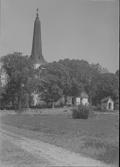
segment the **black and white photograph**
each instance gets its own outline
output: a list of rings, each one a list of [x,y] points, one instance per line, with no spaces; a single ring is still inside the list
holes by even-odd
[[[62,167],[66,166],[87,167],[119,167],[119,52],[119,48],[120,44],[119,39],[119,23],[120,21],[119,0],[0,0],[0,167]]]

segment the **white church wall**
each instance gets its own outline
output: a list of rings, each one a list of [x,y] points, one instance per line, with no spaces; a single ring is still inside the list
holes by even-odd
[[[82,100],[82,104],[85,105],[89,104],[88,103],[88,98],[83,98]]]
[[[80,105],[80,98],[78,97],[76,97],[76,105]]]

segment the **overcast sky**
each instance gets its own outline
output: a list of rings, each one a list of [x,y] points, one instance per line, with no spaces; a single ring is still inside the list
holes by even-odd
[[[36,9],[39,8],[39,17],[41,22],[42,44],[42,50],[44,58],[48,62],[56,61],[67,58],[72,59],[82,59],[86,60],[90,63],[100,63],[101,66],[107,68],[109,71],[114,73],[118,68],[118,59],[119,43],[118,32],[119,28],[118,19],[118,0],[1,0],[1,41],[0,45],[1,49],[0,56],[15,52],[15,51],[24,53],[22,55],[30,55],[31,53],[33,33],[34,21],[36,17]]]

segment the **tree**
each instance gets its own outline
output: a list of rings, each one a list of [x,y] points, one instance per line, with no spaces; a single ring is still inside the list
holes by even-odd
[[[27,93],[31,94],[32,89],[30,89],[30,82],[33,80],[34,76],[34,69],[32,63],[30,61],[28,56],[23,56],[22,53],[14,52],[16,53],[6,55],[2,57],[3,68],[7,74],[8,75],[8,79],[7,84],[5,87],[6,91],[4,98],[7,98],[7,101],[13,104],[11,105],[14,105],[14,103],[17,103],[18,109],[21,110],[22,101],[22,97]]]
[[[97,86],[97,89],[95,97],[94,96],[94,101],[96,104],[100,103],[103,98],[110,96],[114,101],[118,99],[119,95],[119,82],[118,78],[115,74],[111,73],[104,73],[103,75],[102,73],[99,79],[99,82]]]
[[[57,77],[56,77],[52,75],[47,75],[47,80],[43,81],[42,82],[43,86],[42,87],[42,91],[40,91],[40,95],[41,99],[47,103],[48,105],[48,103],[52,103],[54,107],[54,102],[55,102],[61,97],[63,92],[62,90],[58,85],[57,81]]]
[[[96,64],[90,64],[87,69],[86,74],[85,81],[86,85],[85,83],[85,89],[89,96],[89,99],[90,105],[93,105],[93,100],[96,94],[97,90],[97,86],[99,82],[100,76],[102,74],[108,73],[108,70],[106,68],[102,68],[100,64],[98,63]]]
[[[87,61],[83,60],[79,61],[81,60],[76,60],[72,59],[74,60],[64,59],[66,60],[61,60],[57,63],[59,63],[65,66],[69,69],[69,74],[71,83],[71,87],[69,91],[69,95],[74,96],[79,96],[82,91],[84,91],[85,84],[84,86],[83,80],[84,80],[86,76],[86,72],[89,65]]]
[[[119,71],[118,69],[115,73],[115,74],[119,79]]]
[[[68,68],[70,72],[69,72],[72,83],[72,85],[76,85],[71,87],[74,89],[71,89],[72,91],[71,95],[77,96],[81,94],[80,93],[81,91],[85,91],[89,96],[89,101],[91,105],[97,90],[97,85],[99,77],[101,73],[108,73],[108,70],[106,68],[102,68],[99,64],[89,64],[87,61],[83,60],[72,60],[66,59],[64,60],[60,60],[59,63],[64,65]]]
[[[68,69],[64,66],[56,62],[52,62],[54,63],[49,63],[45,65],[39,67],[37,74],[38,74],[38,87],[41,99],[45,101],[46,101],[46,103],[52,102],[54,104],[61,96],[66,94],[70,86],[70,82],[69,73]]]

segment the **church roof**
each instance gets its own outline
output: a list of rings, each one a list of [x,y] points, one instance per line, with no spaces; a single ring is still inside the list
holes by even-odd
[[[112,101],[113,101],[110,96],[107,97],[101,100],[101,103],[107,103],[110,98]]]
[[[42,54],[42,47],[41,32],[41,24],[39,19],[38,10],[37,8],[36,20],[35,18],[34,27],[33,37],[32,48],[31,55],[30,57],[33,63],[36,64],[41,64],[39,65],[44,64],[45,64],[47,63],[44,58]]]
[[[39,55],[34,58],[32,54],[31,57],[30,57],[32,62],[34,63],[32,64],[41,64],[39,65],[46,64],[47,63],[42,55],[40,57]]]
[[[88,98],[88,95],[84,92],[82,92],[80,96],[82,98]]]

